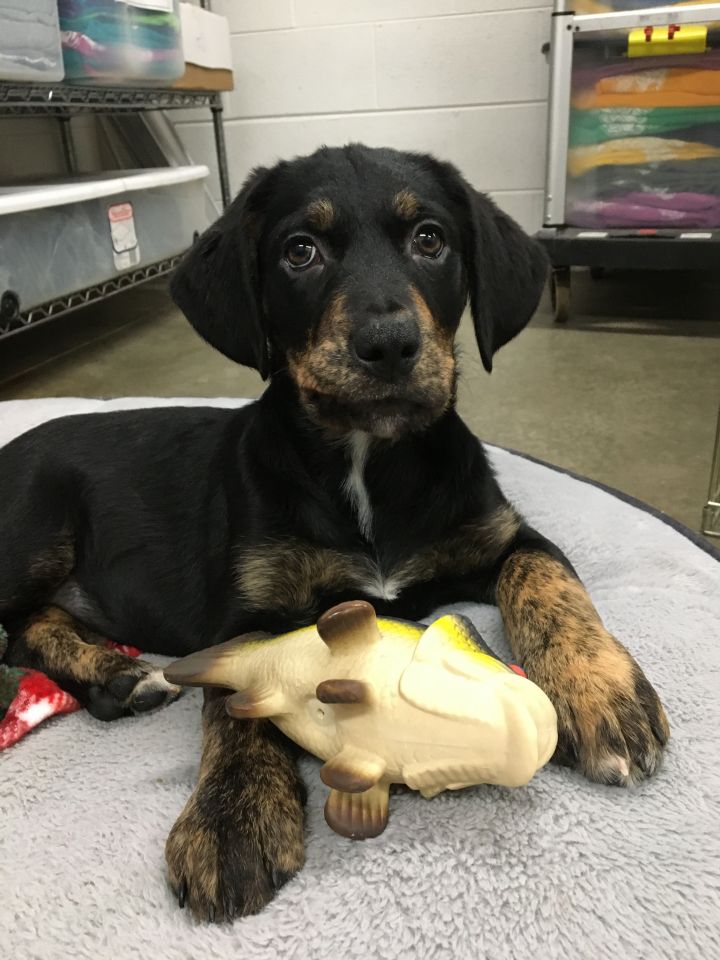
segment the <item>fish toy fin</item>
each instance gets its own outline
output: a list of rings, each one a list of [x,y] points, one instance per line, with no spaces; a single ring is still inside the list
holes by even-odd
[[[329,826],[338,834],[353,839],[365,839],[378,836],[386,828],[388,817],[388,795],[389,787],[387,783],[379,783],[362,793],[347,793],[332,789],[325,805],[325,819]]]
[[[241,649],[245,644],[257,641],[270,639],[273,635],[258,631],[245,634],[222,643],[191,654],[170,664],[164,671],[164,676],[169,682],[181,685],[196,686],[212,685],[233,687],[231,665]]]
[[[464,681],[490,681],[500,675],[512,674],[509,668],[493,654],[479,648],[475,641],[476,632],[469,621],[456,615],[448,615],[440,618],[427,627],[417,643],[412,659],[400,677],[399,692],[406,701],[426,712],[452,718],[465,718],[476,717],[479,705],[477,684]]]
[[[448,629],[452,633],[455,643],[464,647],[467,645],[495,660],[502,661],[487,643],[473,623],[467,616],[460,614],[451,614],[438,619],[452,621],[452,624],[448,624]]]
[[[341,751],[325,763],[320,771],[320,777],[323,782],[335,790],[350,793],[358,793],[367,791],[378,783],[385,772],[386,764],[380,757],[370,752],[355,747],[345,746]]]
[[[340,604],[325,612],[318,621],[317,626],[319,635],[332,652],[341,652],[349,648],[366,646],[379,641],[381,637],[374,608],[367,601],[349,601]]]
[[[256,689],[251,687],[237,692],[228,697],[225,702],[226,711],[232,718],[265,718],[279,716],[287,712],[289,708],[288,702],[284,694],[278,689]]]
[[[374,701],[372,687],[368,682],[350,679],[328,679],[320,683],[316,689],[316,697],[323,704],[358,704],[369,705]]]
[[[414,658],[420,662],[442,663],[452,672],[471,679],[487,675],[488,671],[504,673],[510,669],[490,648],[469,619],[459,614],[450,614],[442,617],[430,624],[424,632],[417,645]]]

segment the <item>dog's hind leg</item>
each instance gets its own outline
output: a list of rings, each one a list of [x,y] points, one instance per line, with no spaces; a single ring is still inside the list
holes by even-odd
[[[52,602],[62,585],[71,581],[76,562],[76,530],[84,515],[78,492],[82,489],[81,480],[56,457],[57,439],[41,433],[45,426],[17,438],[0,451],[0,621],[10,636],[5,660],[10,664],[41,670],[76,698],[96,717],[107,720],[157,707],[177,697],[180,689],[166,682],[159,668],[105,647],[104,638],[92,633],[70,614]]]
[[[0,622],[19,611],[31,609],[47,598],[70,574],[75,564],[75,550],[71,530],[64,517],[52,511],[48,505],[40,503],[33,512],[29,504],[13,502],[12,498],[0,506],[0,542],[1,546],[0,565]]]
[[[92,715],[102,720],[112,720],[125,715],[144,712],[166,704],[179,696],[180,688],[165,681],[161,669],[145,661],[129,657],[116,650],[105,648],[103,638],[89,630],[59,607],[48,606],[11,626],[7,658],[9,664],[37,669],[45,673],[78,699]]]
[[[48,602],[53,593],[70,575],[76,563],[75,547],[78,506],[72,490],[82,486],[77,480],[73,486],[62,467],[44,453],[47,445],[38,434],[42,427],[16,439],[0,450],[0,623],[6,623],[12,616],[34,610]]]

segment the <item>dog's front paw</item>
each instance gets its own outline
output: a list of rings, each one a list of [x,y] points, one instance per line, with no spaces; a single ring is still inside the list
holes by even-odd
[[[92,716],[105,721],[113,720],[120,717],[147,712],[168,704],[177,698],[182,688],[165,680],[162,669],[146,661],[125,657],[119,654],[122,658],[117,669],[104,685],[95,684],[88,687],[84,704]]]
[[[668,721],[658,696],[633,658],[611,634],[605,634],[571,658],[554,656],[550,650],[527,674],[543,688],[555,705],[558,716],[558,744],[554,759],[558,762],[578,767],[589,779],[604,783],[625,786],[635,785],[658,770],[669,734]]]
[[[260,912],[276,893],[304,864],[303,812],[300,800],[294,810],[275,808],[270,804],[245,803],[205,779],[196,789],[172,829],[165,848],[170,883],[181,907],[188,906],[199,920],[220,922]]]

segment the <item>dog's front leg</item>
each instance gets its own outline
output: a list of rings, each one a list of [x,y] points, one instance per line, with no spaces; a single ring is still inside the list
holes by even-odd
[[[304,814],[305,790],[296,768],[294,748],[269,721],[232,720],[223,708],[227,690],[206,690],[203,711],[203,750],[198,783],[165,843],[169,878],[181,906],[188,905],[199,919],[220,921],[259,912],[280,888],[304,863]]]
[[[557,709],[559,736],[556,760],[578,767],[589,778],[606,783],[630,785],[652,774],[658,767],[670,729],[659,698],[632,656],[606,629],[581,583],[561,561],[550,554],[556,549],[543,550],[539,539],[525,545],[521,538],[502,566],[495,590],[513,654],[529,675],[548,695]]]

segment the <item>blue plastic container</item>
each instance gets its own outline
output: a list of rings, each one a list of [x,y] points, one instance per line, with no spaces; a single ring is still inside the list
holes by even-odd
[[[119,85],[167,84],[181,76],[184,70],[178,0],[62,0],[58,4],[66,78],[74,82]]]

